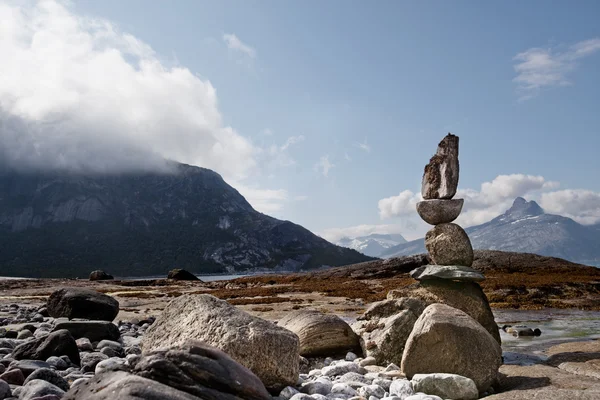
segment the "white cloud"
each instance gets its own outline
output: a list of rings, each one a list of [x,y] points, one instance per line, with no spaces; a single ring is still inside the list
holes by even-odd
[[[421,200],[420,194],[416,194],[409,190],[404,190],[399,195],[386,198],[379,200],[378,204],[380,219],[385,219],[400,216],[409,216],[416,213],[416,203]]]
[[[465,202],[462,213],[456,222],[466,227],[483,223],[488,221],[499,215],[509,208],[515,198],[531,195],[558,187],[558,182],[548,181],[542,176],[519,174],[500,175],[491,181],[482,183],[480,190],[470,189],[459,189],[455,198],[464,198]],[[395,217],[414,218],[418,222],[419,218],[416,212],[416,203],[421,200],[420,193],[415,193],[409,190],[405,190],[398,195],[379,200],[378,205],[380,217],[386,219]],[[415,222],[416,227],[420,226]]]
[[[301,142],[304,141],[305,137],[302,135],[298,136],[294,136],[288,137],[288,138],[284,144],[284,145],[281,146],[281,151],[286,151],[289,147],[293,145]]]
[[[588,190],[576,189],[567,189],[565,190],[555,191],[547,193],[542,193],[540,200],[540,204],[546,212],[557,214],[569,217],[582,224],[593,224],[600,223],[600,193]]]
[[[396,224],[380,224],[370,225],[364,224],[355,226],[343,228],[330,228],[318,233],[318,235],[331,242],[336,242],[345,237],[352,237],[350,238],[365,236],[376,233],[379,234],[397,234],[401,233],[402,227]]]
[[[354,146],[370,154],[371,148],[367,143],[367,139],[365,137],[364,142],[360,143],[361,142],[354,142]]]
[[[516,55],[514,59],[516,62],[514,68],[517,74],[513,81],[517,83],[519,91],[521,95],[521,99],[525,99],[533,97],[542,89],[557,86],[562,86],[570,84],[568,76],[571,71],[576,68],[580,60],[600,50],[600,38],[595,38],[579,42],[563,50],[552,48],[532,48]]]
[[[13,166],[51,169],[56,168],[108,172],[140,168],[161,168],[165,158],[213,169],[230,179],[242,179],[252,173],[257,166],[257,149],[252,142],[224,124],[218,106],[216,90],[208,80],[202,80],[185,67],[165,67],[149,45],[120,30],[109,21],[76,15],[67,7],[55,1],[43,1],[31,6],[13,6],[0,3],[0,120],[2,131],[0,139],[0,157]]]
[[[223,34],[223,40],[226,44],[229,49],[243,53],[251,58],[256,58],[256,50],[252,47],[243,42],[234,34]]]
[[[345,160],[349,162],[353,160],[352,159],[346,151],[344,155]]]
[[[250,187],[237,182],[232,182],[231,185],[237,189],[256,210],[266,214],[271,214],[282,210],[285,203],[289,200],[288,191],[281,189],[274,190],[270,189],[262,189],[254,187]]]
[[[268,155],[269,157],[268,164],[271,169],[276,169],[280,167],[286,167],[291,166],[296,164],[296,161],[289,155],[288,150],[293,146],[299,143],[304,141],[305,137],[302,135],[298,136],[293,136],[289,137],[284,144],[280,146],[273,144],[268,149]]]
[[[261,133],[262,135],[267,136],[271,136],[273,135],[273,131],[269,128],[266,128],[261,131]]]
[[[335,167],[335,165],[329,161],[329,155],[325,155],[320,158],[320,159],[315,165],[314,167],[316,171],[320,172],[324,177],[328,177],[329,171],[331,169]]]

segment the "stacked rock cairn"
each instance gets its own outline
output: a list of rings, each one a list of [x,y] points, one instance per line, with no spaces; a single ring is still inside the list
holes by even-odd
[[[424,221],[435,226],[426,233],[425,244],[431,260],[431,265],[426,265],[412,271],[411,276],[420,281],[431,279],[444,279],[464,281],[481,281],[485,279],[482,273],[472,268],[473,258],[473,249],[469,238],[465,231],[459,225],[452,223],[460,214],[464,203],[464,199],[453,199],[457,191],[459,176],[459,137],[450,133],[439,143],[436,153],[425,167],[421,192],[423,200],[417,203],[417,212]]]

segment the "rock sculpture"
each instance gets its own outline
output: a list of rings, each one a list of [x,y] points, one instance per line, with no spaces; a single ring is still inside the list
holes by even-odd
[[[422,184],[422,196],[424,200],[418,203],[416,208],[418,213],[424,221],[435,226],[426,235],[425,244],[433,265],[425,266],[411,272],[411,276],[420,281],[431,279],[447,279],[463,281],[480,281],[486,278],[481,273],[470,268],[473,262],[473,250],[469,237],[459,225],[452,223],[460,214],[464,201],[463,199],[452,199],[457,191],[459,176],[459,137],[449,133],[439,144],[436,153],[425,167]]]

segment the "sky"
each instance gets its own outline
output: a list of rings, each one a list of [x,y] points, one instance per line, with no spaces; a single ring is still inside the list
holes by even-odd
[[[297,223],[330,240],[373,233],[402,233],[408,240],[422,237],[429,227],[415,215],[423,169],[448,131],[460,136],[460,179],[458,196],[466,199],[459,223],[465,227],[485,222],[505,211],[518,195],[538,202],[548,212],[568,216],[583,224],[600,223],[600,24],[600,5],[597,1],[561,2],[391,1],[319,0],[291,1],[267,0],[149,2],[144,0],[0,1],[0,160],[19,168],[64,169],[94,173],[115,173],[139,169],[165,169],[165,158],[216,170],[260,212]]]

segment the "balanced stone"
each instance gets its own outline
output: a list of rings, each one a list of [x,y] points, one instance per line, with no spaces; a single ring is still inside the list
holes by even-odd
[[[423,220],[429,224],[435,225],[452,222],[459,216],[464,203],[464,199],[433,199],[429,200],[424,200],[417,203],[416,208],[418,213]]]
[[[426,308],[415,324],[411,334],[407,341],[401,364],[402,370],[410,380],[417,374],[426,374],[442,372],[459,375],[472,379],[475,383],[479,392],[485,392],[496,379],[499,368],[502,362],[502,350],[499,344],[486,329],[475,320],[462,311],[443,304],[432,304]]]
[[[439,144],[437,151],[425,168],[422,183],[422,197],[425,199],[450,199],[456,194],[459,177],[459,163],[458,159],[459,137],[449,133]]]
[[[417,268],[410,272],[411,277],[419,281],[431,279],[444,279],[462,281],[481,281],[485,280],[485,276],[477,270],[470,267],[461,266],[433,265],[426,265],[421,267]]]
[[[473,262],[473,249],[469,238],[465,231],[458,225],[451,223],[436,225],[434,228],[427,232],[425,239],[425,245],[434,265],[460,265],[470,267]]]

